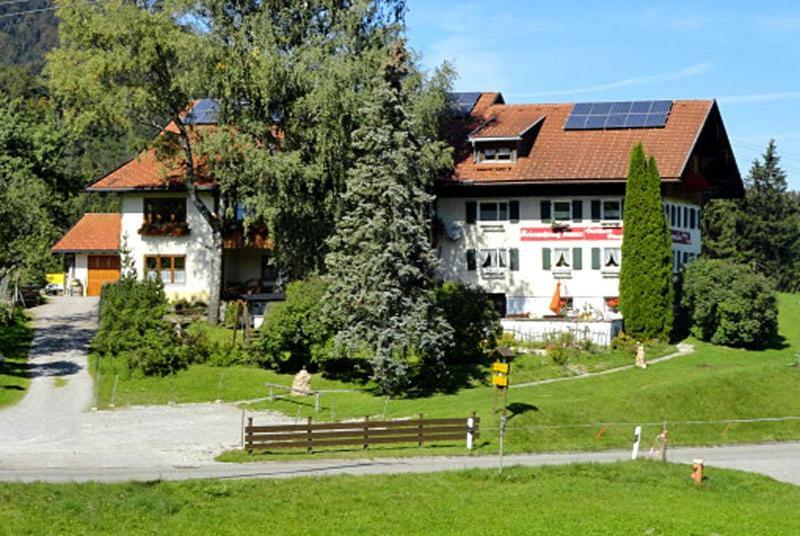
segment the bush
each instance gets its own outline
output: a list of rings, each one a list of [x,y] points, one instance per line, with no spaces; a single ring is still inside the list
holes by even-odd
[[[105,285],[102,290],[99,308],[99,328],[93,344],[95,350],[101,354],[118,355],[138,348],[144,335],[149,332],[161,333],[168,330],[164,318],[168,310],[168,304],[160,281],[140,281],[129,278],[124,278],[112,284]]]
[[[445,319],[453,329],[453,345],[444,352],[447,367],[484,363],[488,356],[488,352],[496,347],[496,340],[502,333],[499,317],[487,295],[481,289],[468,286],[460,282],[448,281],[435,290],[434,303],[442,312]]]
[[[253,342],[252,347],[255,361],[283,372],[295,373],[303,367],[314,369],[324,365],[327,354],[328,342],[333,334],[323,321],[320,314],[322,302],[327,286],[321,278],[315,277],[307,280],[290,283],[286,290],[286,300],[272,306],[267,312],[257,338]]]
[[[746,266],[715,259],[701,259],[688,264],[683,275],[682,306],[691,326],[692,333],[699,338],[715,344],[756,348],[768,345],[777,334],[778,320],[777,301],[774,289],[764,276],[751,270]]]
[[[185,333],[178,334],[164,319],[169,307],[160,281],[139,281],[132,278],[123,278],[118,281],[103,287],[99,307],[100,319],[98,332],[93,342],[93,350],[109,358],[122,358],[129,372],[139,371],[146,375],[167,375],[185,367],[196,356],[204,354],[203,346],[197,338]]]

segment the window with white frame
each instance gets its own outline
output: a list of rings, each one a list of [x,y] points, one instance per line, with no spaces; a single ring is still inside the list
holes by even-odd
[[[480,221],[503,221],[508,220],[508,202],[502,201],[504,202],[480,202],[479,207],[479,212],[478,216]]]
[[[572,267],[571,250],[568,248],[554,248],[553,253],[553,265],[554,269],[559,270],[568,270]]]
[[[572,205],[570,201],[554,201],[552,205],[553,209],[553,219],[556,221],[570,221],[572,218],[572,210],[571,212]]]
[[[602,219],[609,221],[619,221],[621,218],[621,200],[604,200],[602,204]]]
[[[604,248],[603,253],[603,259],[602,266],[603,270],[619,270],[621,265],[621,249],[618,247],[614,247],[610,248]]]
[[[514,160],[514,155],[512,149],[509,147],[487,147],[478,151],[478,162],[510,162]]]
[[[489,273],[495,273],[505,271],[508,267],[508,249],[483,249],[479,251],[481,256],[480,261],[481,271]]]

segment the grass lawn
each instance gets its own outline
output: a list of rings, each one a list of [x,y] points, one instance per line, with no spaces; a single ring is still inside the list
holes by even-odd
[[[727,424],[723,422],[688,424],[682,422],[800,415],[800,368],[787,366],[797,361],[795,355],[800,349],[800,295],[781,295],[780,300],[783,347],[758,351],[720,347],[693,340],[697,352],[642,370],[636,369],[603,376],[510,390],[506,452],[570,450],[594,450],[629,447],[635,424],[644,424],[643,447],[648,449],[665,419],[669,424],[671,445],[701,445],[800,439],[800,421]],[[431,397],[389,400],[366,391],[322,395],[320,413],[315,413],[312,399],[285,398],[253,404],[249,408],[276,410],[293,417],[313,416],[318,420],[336,420],[366,416],[407,417],[421,413],[433,417],[466,417],[474,410],[481,416],[483,429],[478,455],[497,451],[498,417],[494,412],[492,388],[478,385],[452,394],[438,394]],[[116,396],[116,405],[214,400],[245,400],[266,396],[265,381],[290,385],[292,377],[250,367],[217,368],[201,364],[168,378],[120,379]],[[114,375],[106,363],[101,380],[101,401],[108,404]],[[312,388],[359,388],[353,385],[313,377]],[[371,455],[416,453],[415,449],[380,449]],[[296,454],[261,454],[248,459],[292,456]],[[442,453],[465,453],[455,446],[442,449]],[[325,454],[331,456],[353,456],[351,452]],[[425,454],[437,454],[439,449],[423,449]],[[513,368],[512,382],[520,383]],[[239,455],[222,455],[234,459]]]
[[[416,475],[345,476],[280,480],[256,480],[165,482],[117,484],[0,484],[0,532],[11,534],[43,533],[124,534],[539,534],[554,535],[595,534],[623,535],[712,534],[800,534],[800,518],[795,513],[800,500],[800,488],[756,475],[731,470],[707,469],[708,477],[699,487],[691,482],[689,466],[645,462],[508,469],[501,475],[488,470]]]
[[[0,326],[0,356],[5,359],[0,359],[0,407],[11,405],[23,397],[30,382],[29,372],[27,362],[32,332],[29,320],[21,310],[16,310],[12,324],[5,326]]]

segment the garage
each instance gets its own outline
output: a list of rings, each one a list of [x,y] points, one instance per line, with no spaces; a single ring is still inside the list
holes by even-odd
[[[116,255],[88,255],[88,275],[87,296],[99,296],[103,285],[107,283],[112,283],[118,280],[120,276],[120,258]]]

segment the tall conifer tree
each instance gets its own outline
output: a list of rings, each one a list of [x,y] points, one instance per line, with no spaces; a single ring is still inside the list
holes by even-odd
[[[394,393],[407,388],[411,366],[420,359],[430,364],[441,363],[443,351],[451,342],[452,330],[432,303],[432,290],[437,260],[430,244],[428,208],[433,198],[426,191],[434,178],[425,162],[426,156],[441,150],[435,139],[418,135],[411,116],[412,104],[411,61],[404,45],[401,41],[391,47],[388,58],[363,109],[363,125],[353,134],[357,160],[347,177],[344,211],[334,235],[329,241],[330,252],[326,258],[329,286],[325,301],[326,314],[337,330],[336,346],[345,356],[366,355],[371,363],[375,379],[383,392]]]
[[[624,222],[624,237],[622,247],[622,261],[620,277],[620,307],[624,317],[626,333],[639,338],[663,338],[670,334],[674,318],[673,305],[674,293],[673,284],[671,238],[663,208],[661,192],[661,181],[654,158],[646,159],[642,145],[638,143],[632,151],[626,187]]]

